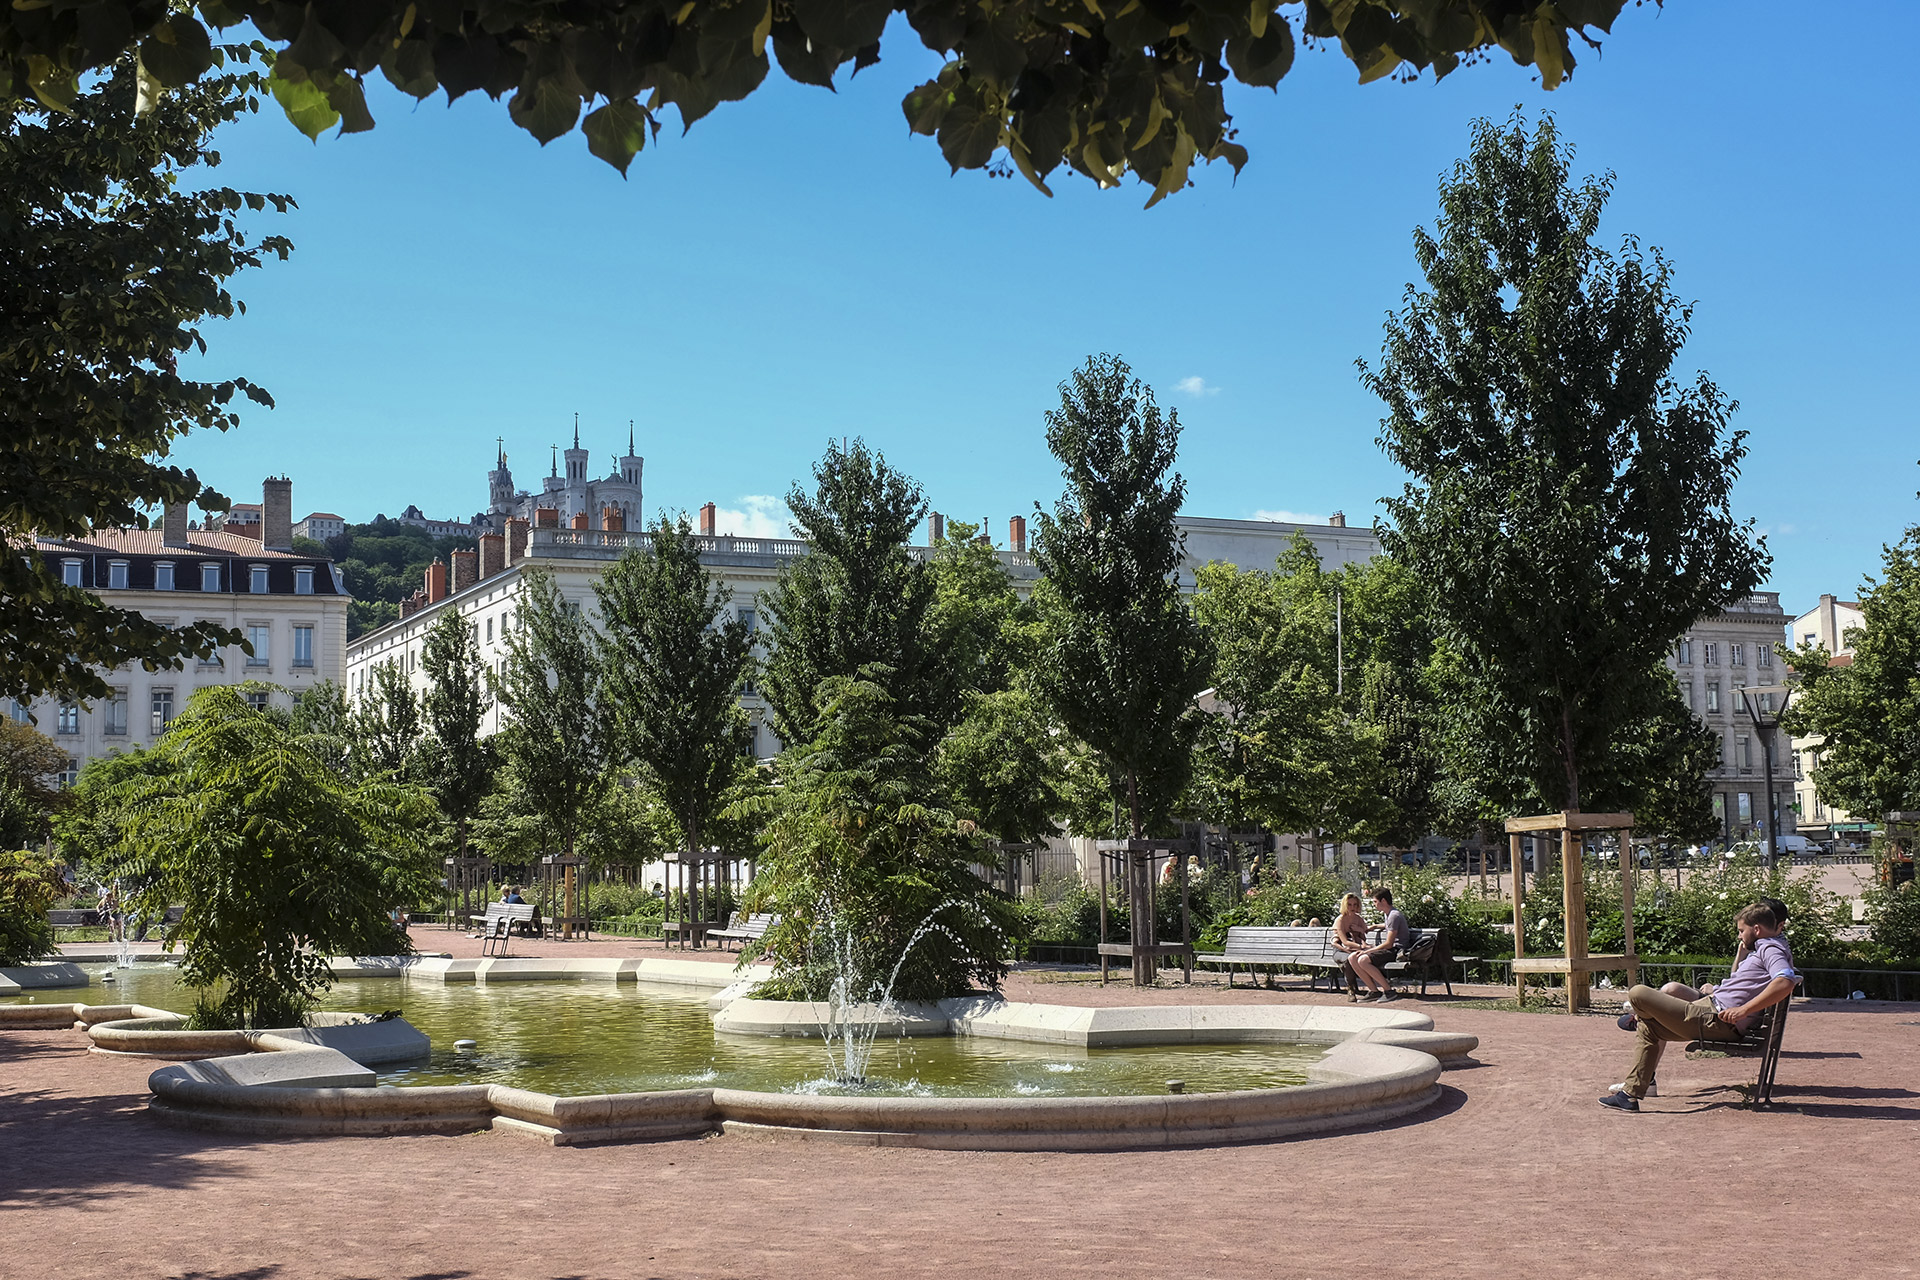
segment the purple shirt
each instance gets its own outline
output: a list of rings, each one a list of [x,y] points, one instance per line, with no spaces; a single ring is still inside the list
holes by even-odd
[[[1782,977],[1797,979],[1790,951],[1784,940],[1776,936],[1757,939],[1752,950],[1711,995],[1715,1008],[1722,1010],[1744,1005],[1762,993],[1774,979]],[[1741,1020],[1741,1030],[1750,1022],[1751,1018]]]

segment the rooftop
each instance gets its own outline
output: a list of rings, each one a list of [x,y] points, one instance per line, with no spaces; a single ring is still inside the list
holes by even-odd
[[[311,561],[316,557],[291,551],[264,549],[258,539],[220,532],[189,531],[185,547],[165,545],[163,529],[157,527],[144,530],[120,529],[98,530],[84,537],[63,539],[35,537],[36,549],[48,553],[68,552],[122,555],[243,557],[255,561],[277,559]]]

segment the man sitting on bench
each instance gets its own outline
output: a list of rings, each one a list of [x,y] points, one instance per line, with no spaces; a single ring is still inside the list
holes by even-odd
[[[1713,992],[1691,1002],[1643,985],[1633,987],[1628,998],[1637,1017],[1638,1044],[1634,1064],[1621,1089],[1600,1098],[1601,1105],[1620,1111],[1638,1112],[1640,1099],[1652,1089],[1665,1041],[1736,1041],[1760,1012],[1790,997],[1797,979],[1788,950],[1777,934],[1778,924],[1771,908],[1755,903],[1739,911],[1735,921],[1744,958]]]

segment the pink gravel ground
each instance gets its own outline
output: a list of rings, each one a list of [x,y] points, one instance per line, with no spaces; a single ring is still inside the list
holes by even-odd
[[[951,1276],[1132,1277],[1629,1277],[1840,1276],[1870,1280],[1920,1274],[1911,1228],[1911,1160],[1920,1136],[1920,1005],[1804,1003],[1791,1022],[1775,1111],[1755,1113],[1737,1105],[1752,1060],[1668,1058],[1661,1097],[1635,1117],[1597,1108],[1600,1089],[1626,1072],[1632,1041],[1605,1018],[1502,1012],[1407,1000],[1399,1008],[1429,1007],[1440,1028],[1480,1035],[1479,1065],[1446,1074],[1447,1097],[1423,1118],[1372,1130],[1265,1145],[1087,1155],[929,1152],[721,1138],[572,1150],[505,1135],[267,1142],[170,1131],[142,1114],[148,1063],[90,1055],[72,1031],[0,1033],[0,1277],[294,1278]],[[1015,976],[1008,995],[1063,1003],[1296,1002],[1328,997],[1220,987],[1102,988],[1073,973],[1036,971]],[[564,954],[658,953],[658,943],[556,944]],[[426,929],[422,949],[460,950]]]

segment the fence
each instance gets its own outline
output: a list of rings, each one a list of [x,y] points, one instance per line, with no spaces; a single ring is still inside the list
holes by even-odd
[[[1901,1001],[1909,998],[1920,999],[1920,971],[1841,968],[1801,968],[1802,984],[1798,994],[1814,998],[1845,999],[1858,990],[1868,999]],[[1723,963],[1654,963],[1639,964],[1640,981],[1651,986],[1675,980],[1697,990],[1705,982],[1717,981],[1725,977],[1729,967]],[[1510,960],[1482,959],[1469,967],[1480,971],[1485,981],[1511,987],[1513,980]],[[1625,970],[1608,974],[1616,981],[1625,981]],[[1528,977],[1536,982],[1544,976],[1535,974]]]

